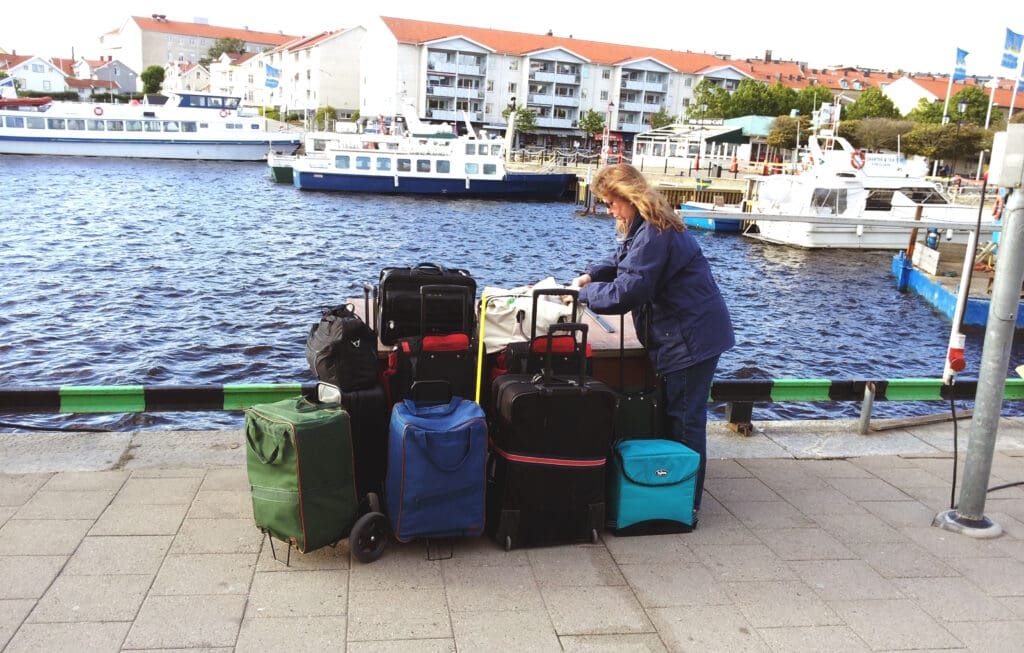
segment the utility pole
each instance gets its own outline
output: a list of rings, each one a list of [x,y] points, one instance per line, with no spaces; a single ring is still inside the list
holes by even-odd
[[[997,187],[1008,187],[1014,189],[1003,212],[1003,222],[997,266],[986,329],[961,494],[957,508],[939,513],[932,522],[934,526],[977,538],[993,538],[1001,534],[1002,528],[984,515],[986,496],[989,483],[1008,364],[1024,276],[1024,146],[1024,125],[1009,125],[1007,131],[996,135],[994,146],[990,181]]]

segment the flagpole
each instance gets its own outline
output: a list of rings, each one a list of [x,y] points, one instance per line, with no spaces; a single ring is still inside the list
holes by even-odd
[[[1016,97],[1021,78],[1024,77],[1024,57],[1021,57],[1021,61],[1019,69],[1016,76],[1011,86],[1011,98],[1007,120],[1007,124],[1009,124],[1013,114]]]

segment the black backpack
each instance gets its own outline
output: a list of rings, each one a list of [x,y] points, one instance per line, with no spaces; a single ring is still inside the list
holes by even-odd
[[[380,382],[377,354],[377,336],[356,313],[352,303],[322,308],[322,319],[311,327],[306,344],[306,356],[311,370],[319,380],[338,386],[344,392],[367,389],[377,386]]]

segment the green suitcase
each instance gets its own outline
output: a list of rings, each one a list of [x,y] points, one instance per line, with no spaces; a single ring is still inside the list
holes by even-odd
[[[247,468],[256,526],[272,537],[288,543],[304,554],[348,537],[360,509],[355,486],[353,453],[349,416],[339,404],[314,404],[300,397],[271,403],[255,405],[246,410]]]

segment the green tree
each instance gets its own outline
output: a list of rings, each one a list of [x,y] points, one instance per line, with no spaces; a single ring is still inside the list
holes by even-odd
[[[663,107],[659,111],[651,115],[650,120],[652,129],[656,129],[670,125],[674,122],[674,117],[667,112]]]
[[[862,148],[872,150],[887,150],[892,151],[903,150],[903,138],[913,130],[915,125],[912,121],[887,118],[866,118],[862,120],[850,121],[851,142]]]
[[[694,99],[687,109],[687,118],[691,119],[712,118],[723,118],[727,116],[731,101],[729,92],[708,79],[704,79],[694,87]],[[706,110],[702,113],[700,108],[702,104],[706,105]]]
[[[943,103],[939,102],[932,102],[925,98],[921,98],[916,106],[906,115],[907,119],[919,124],[926,124],[941,125],[942,121],[942,115]]]
[[[989,98],[984,89],[977,86],[966,86],[950,98],[948,110],[951,124],[955,124],[961,118],[964,124],[985,125],[988,110]],[[960,102],[965,102],[966,106],[963,116],[958,116]],[[995,123],[996,109],[993,107],[992,122]]]
[[[163,67],[159,65],[151,65],[141,73],[140,78],[143,83],[143,94],[155,94],[160,92],[165,76],[165,71]]]
[[[768,88],[768,94],[770,112],[764,115],[777,115],[775,116],[789,115],[791,110],[798,107],[798,95],[797,91],[784,85],[780,81]]]
[[[900,113],[890,98],[880,89],[871,87],[860,94],[856,101],[845,109],[844,113],[846,118],[851,119],[878,118],[887,118],[894,119],[900,117]]]
[[[605,123],[605,119],[604,115],[592,109],[587,109],[580,118],[578,124],[579,128],[587,135],[588,143],[588,147],[595,135],[603,133]]]
[[[806,138],[808,134],[807,127],[809,120],[806,116],[792,117],[785,115],[781,115],[772,122],[766,141],[770,147],[787,150],[796,148],[798,128],[799,124],[800,144],[806,144]]]
[[[768,92],[768,88],[764,83],[749,79],[743,79],[738,85],[736,89],[732,94],[727,111],[722,117],[729,118],[750,115],[777,115],[771,99]]]
[[[328,106],[318,108],[314,116],[314,128],[323,131],[329,130],[337,120],[337,114],[336,109],[328,105]]]
[[[206,56],[200,59],[200,64],[204,66],[208,66],[210,62],[219,58],[224,53],[242,53],[246,51],[245,42],[237,38],[223,38],[217,40],[207,52]]]
[[[795,108],[799,109],[802,116],[813,116],[815,112],[825,103],[832,103],[834,99],[832,93],[828,88],[818,85],[806,86],[798,92]]]

